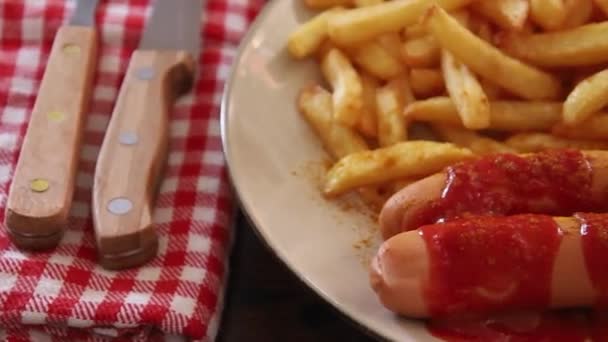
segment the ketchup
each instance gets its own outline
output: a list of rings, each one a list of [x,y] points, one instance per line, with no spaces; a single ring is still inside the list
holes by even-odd
[[[544,309],[550,305],[552,272],[562,235],[558,226],[551,216],[525,214],[507,217],[478,217],[453,221],[443,224],[428,225],[419,228],[419,232],[426,243],[430,265],[429,278],[425,290],[425,298],[432,316],[449,316],[467,314],[484,314],[506,309]]]
[[[460,320],[448,320],[432,321],[428,323],[427,327],[434,336],[451,342],[477,341],[482,342],[502,341],[517,342],[585,342],[591,335],[591,328],[588,313],[582,310],[560,310],[562,311],[538,312],[520,312],[507,315],[496,315],[482,319]]]
[[[426,301],[433,316],[441,317],[426,323],[430,333],[437,337],[451,342],[470,341],[508,341],[512,342],[555,341],[559,342],[608,341],[608,311],[604,311],[608,304],[608,214],[576,213],[575,217],[580,221],[581,245],[589,277],[598,295],[596,310],[573,309],[544,312],[529,311],[500,314],[490,313],[510,310],[545,309],[549,306],[552,268],[562,235],[557,223],[550,216],[529,214],[506,217],[478,217],[422,227],[419,231],[426,243],[430,262],[429,280],[425,290]]]
[[[600,295],[597,299],[598,305],[604,307],[608,306],[608,214],[578,213],[574,216],[579,219],[581,223],[581,236],[583,252],[587,270],[594,289]]]
[[[454,219],[480,215],[507,215],[527,213],[540,213],[550,215],[563,215],[581,211],[595,211],[606,206],[594,200],[592,194],[592,166],[581,151],[568,149],[559,149],[546,151],[524,157],[513,154],[501,154],[489,155],[473,161],[463,162],[447,169],[447,180],[441,198],[433,202],[417,214],[417,222],[412,222],[412,227]]]

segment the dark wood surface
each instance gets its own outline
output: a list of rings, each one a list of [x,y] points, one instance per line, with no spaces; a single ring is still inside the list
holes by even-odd
[[[236,238],[231,259],[231,269],[226,300],[226,305],[219,331],[217,342],[225,342],[288,341],[292,342],[309,341],[337,341],[370,342],[374,340],[353,324],[347,320],[298,280],[296,276],[280,262],[254,232],[245,219],[240,214],[237,225]]]

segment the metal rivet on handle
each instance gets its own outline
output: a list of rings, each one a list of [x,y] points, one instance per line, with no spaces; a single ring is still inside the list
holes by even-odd
[[[76,56],[80,54],[80,48],[78,45],[71,43],[67,43],[69,44],[65,44],[62,48],[63,53],[70,56]]]
[[[65,116],[62,112],[58,111],[52,111],[47,114],[47,118],[51,121],[56,122],[60,122],[64,120]]]
[[[155,70],[151,67],[140,67],[136,72],[136,77],[140,80],[150,80],[154,78],[155,76]]]
[[[119,142],[124,145],[133,145],[137,144],[138,140],[138,137],[136,133],[132,132],[121,132],[119,136]]]
[[[33,180],[30,182],[30,189],[35,192],[40,192],[38,193],[44,192],[48,190],[50,186],[48,180],[42,178],[38,178]]]
[[[132,202],[128,199],[123,197],[119,197],[113,199],[108,202],[107,209],[109,212],[115,215],[123,215],[128,213],[132,210],[133,206]]]

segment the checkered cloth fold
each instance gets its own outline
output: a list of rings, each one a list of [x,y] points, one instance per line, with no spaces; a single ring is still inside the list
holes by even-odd
[[[90,214],[91,191],[95,161],[131,52],[136,48],[150,8],[149,0],[101,0],[96,14],[100,37],[99,58],[80,162],[74,201],[67,232],[57,249],[43,253],[28,253],[18,250],[8,239],[4,227],[0,227],[0,341],[104,340],[109,336],[117,340],[158,340],[182,337],[197,340],[214,340],[221,311],[231,233],[230,229],[232,205],[221,147],[219,120],[219,103],[223,86],[238,44],[249,24],[263,5],[263,0],[207,0],[204,4],[202,32],[203,46],[199,60],[199,72],[193,93],[180,100],[171,114],[170,135],[170,153],[155,212],[160,247],[158,257],[143,267],[119,272],[106,271],[97,265],[95,243]],[[2,0],[0,4],[0,211],[3,216],[9,186],[37,91],[56,31],[72,12],[75,1],[53,0]]]

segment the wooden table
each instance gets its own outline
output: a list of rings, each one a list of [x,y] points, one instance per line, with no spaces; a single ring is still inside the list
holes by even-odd
[[[217,341],[224,342],[288,341],[292,342],[307,341],[331,341],[368,342],[375,341],[346,319],[299,281],[293,273],[286,268],[258,238],[241,214],[237,222],[237,234],[231,261],[231,271],[228,288],[226,305]]]

